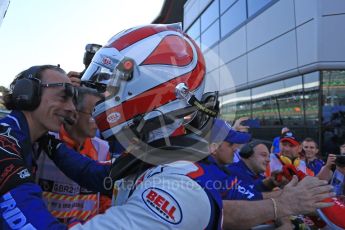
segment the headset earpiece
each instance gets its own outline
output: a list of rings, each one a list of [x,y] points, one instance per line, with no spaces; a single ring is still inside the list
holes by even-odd
[[[258,141],[252,141],[248,143],[243,146],[240,150],[239,155],[243,158],[247,159],[252,156],[254,152],[254,148],[258,145],[262,143]]]
[[[22,110],[26,110],[31,111],[36,109],[40,103],[41,99],[41,92],[40,81],[37,77],[42,67],[38,66],[34,66],[23,72],[22,77],[20,77],[16,81],[14,86],[12,90],[12,98],[15,104],[17,109]]]

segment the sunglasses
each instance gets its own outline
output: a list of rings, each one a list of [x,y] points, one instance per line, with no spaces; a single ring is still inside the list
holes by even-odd
[[[70,98],[76,99],[78,96],[78,92],[77,88],[76,88],[70,83],[54,83],[42,84],[41,82],[40,86],[43,88],[59,87],[63,87],[64,88],[64,92],[67,97],[72,97]]]

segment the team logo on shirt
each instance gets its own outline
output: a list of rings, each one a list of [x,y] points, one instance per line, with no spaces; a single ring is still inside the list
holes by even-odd
[[[182,218],[182,212],[179,204],[178,203],[170,194],[163,190],[158,188],[147,188],[142,194],[142,198],[147,207],[157,215],[164,220],[172,224],[178,224],[181,222]]]
[[[4,131],[5,132],[0,132],[0,149],[12,155],[19,156],[20,158],[20,147],[17,140],[10,134],[11,128],[9,128]]]

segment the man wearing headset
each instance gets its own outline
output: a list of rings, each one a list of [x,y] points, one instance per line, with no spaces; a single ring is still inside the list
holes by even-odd
[[[41,190],[39,185],[35,184],[35,173],[37,169],[36,160],[38,156],[34,153],[32,144],[40,137],[48,131],[59,131],[61,125],[67,121],[73,123],[71,119],[75,111],[75,107],[72,100],[75,95],[75,90],[65,72],[60,67],[50,65],[34,66],[20,73],[10,85],[10,94],[6,95],[4,99],[7,109],[12,110],[11,114],[0,120],[0,221],[0,229],[35,229],[37,222],[41,222],[41,226],[45,226],[45,223],[51,223],[61,227],[57,220],[52,217],[49,213],[41,210],[47,210],[41,197]],[[36,223],[30,220],[25,216],[33,210],[40,214]]]
[[[264,180],[266,179],[263,174],[265,172],[266,168],[270,161],[269,156],[269,151],[266,145],[262,142],[254,140],[244,145],[239,152],[240,157],[241,157],[240,161],[229,165],[228,168],[232,174],[245,181],[251,185],[255,190],[263,192],[272,190],[267,184],[270,182]]]

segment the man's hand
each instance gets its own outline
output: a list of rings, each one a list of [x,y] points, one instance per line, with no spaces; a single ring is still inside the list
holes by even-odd
[[[242,117],[238,119],[234,122],[233,127],[236,131],[244,132],[248,132],[249,127],[247,126],[245,126],[241,125],[241,121],[242,122],[249,119],[249,117]]]
[[[81,82],[81,78],[80,80],[81,77],[79,72],[73,71],[69,71],[67,75],[71,81],[72,85],[76,87],[79,87]]]
[[[62,143],[61,141],[57,139],[52,135],[48,133],[39,138],[37,142],[38,142],[39,146],[39,149],[43,151],[51,158],[53,157],[56,152],[58,148]]]
[[[324,199],[335,196],[335,194],[331,191],[333,187],[323,180],[319,180],[318,178],[308,176],[303,179],[300,183],[295,175],[292,179],[284,188],[281,196],[277,198],[278,216],[281,217],[297,214],[307,214],[316,211],[316,209],[321,208],[329,207],[333,205],[333,203],[323,202]]]
[[[325,166],[329,168],[331,170],[333,165],[335,165],[336,155],[334,154],[329,154],[327,158],[327,160]]]

